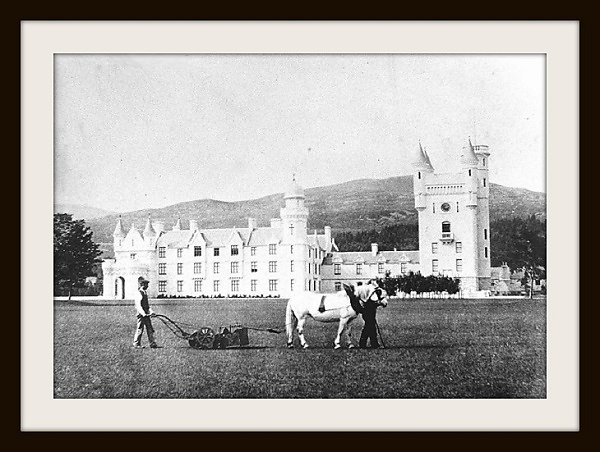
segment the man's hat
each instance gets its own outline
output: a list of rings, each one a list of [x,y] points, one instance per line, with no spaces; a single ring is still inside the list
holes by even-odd
[[[139,277],[138,278],[138,284],[142,285],[140,284],[144,283],[149,283],[149,281],[142,276],[141,276]]]

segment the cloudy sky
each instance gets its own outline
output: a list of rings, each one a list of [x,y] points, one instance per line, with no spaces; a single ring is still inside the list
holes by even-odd
[[[420,140],[428,150],[437,173],[455,169],[460,150],[470,135],[474,142],[491,146],[491,182],[545,192],[545,77],[543,56],[526,55],[60,55],[55,57],[55,203],[85,204],[117,212],[159,207],[185,201],[208,198],[230,201],[254,198],[282,191],[295,172],[303,187],[321,186],[362,178],[382,178],[411,174],[410,159]]]

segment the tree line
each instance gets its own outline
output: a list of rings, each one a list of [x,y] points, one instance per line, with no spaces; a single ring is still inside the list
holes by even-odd
[[[453,278],[445,276],[436,276],[432,275],[424,276],[419,273],[409,272],[408,274],[396,276],[391,276],[389,270],[383,279],[377,279],[378,284],[391,296],[395,295],[400,292],[409,293],[413,292],[420,293],[429,293],[433,292],[438,293],[446,292],[449,294],[455,294],[459,292],[460,288],[460,280],[457,278]]]

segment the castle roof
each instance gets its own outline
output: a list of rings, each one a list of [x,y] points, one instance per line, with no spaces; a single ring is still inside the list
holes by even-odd
[[[280,228],[264,227],[259,227],[252,230],[249,236],[248,242],[248,246],[258,246],[276,243],[278,243],[281,239],[282,232]]]
[[[293,198],[303,198],[305,197],[303,188],[297,183],[294,176],[292,180],[285,193],[284,199]]]
[[[308,244],[314,247],[318,247],[322,250],[326,250],[328,245],[327,243],[326,236],[323,234],[319,235],[308,235],[307,238]]]
[[[420,142],[419,141],[419,146],[414,155],[412,164],[414,168],[418,170],[429,171],[433,172],[433,166],[432,166],[428,156],[424,150]]]
[[[468,166],[476,166],[479,161],[477,155],[475,154],[473,146],[469,138],[467,146],[463,147],[462,152],[460,159],[461,164]]]
[[[113,235],[115,237],[125,237],[125,232],[123,229],[122,224],[121,217],[119,216]]]
[[[419,251],[410,250],[412,251],[379,251],[375,256],[371,251],[353,252],[334,252],[329,254],[325,259],[323,263],[325,265],[330,265],[335,261],[341,260],[343,264],[353,264],[357,262],[361,262],[367,264],[373,264],[382,262],[392,264],[399,264],[403,262],[409,262],[413,264],[419,264]]]
[[[148,218],[143,233],[144,236],[147,237],[155,236],[156,234],[154,230],[150,221],[150,218]]]

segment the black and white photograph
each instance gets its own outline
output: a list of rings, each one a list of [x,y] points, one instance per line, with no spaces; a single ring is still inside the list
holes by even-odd
[[[546,345],[545,55],[223,55],[86,55],[56,54],[55,58],[54,373],[56,398],[540,398],[546,397]]]
[[[26,22],[22,28],[23,193],[22,288],[22,430],[27,431],[462,431],[577,430],[579,425],[578,182],[578,26],[576,22],[81,22]]]

